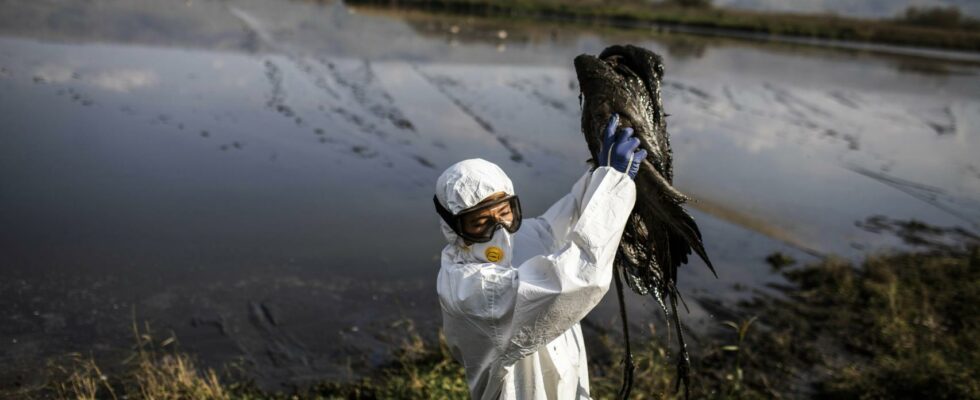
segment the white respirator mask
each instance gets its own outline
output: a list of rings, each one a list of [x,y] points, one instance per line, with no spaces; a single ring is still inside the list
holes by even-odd
[[[496,229],[493,234],[490,240],[482,243],[474,243],[465,247],[479,262],[492,263],[507,267],[511,266],[512,255],[513,251],[513,236],[507,229]]]

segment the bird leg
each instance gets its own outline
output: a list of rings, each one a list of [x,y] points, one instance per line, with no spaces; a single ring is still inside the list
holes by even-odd
[[[678,375],[675,387],[675,395],[679,390],[683,382],[685,393],[685,399],[689,399],[690,392],[689,388],[690,384],[690,358],[685,344],[676,306],[676,300],[674,294],[667,297],[669,297],[677,334],[679,346],[677,369]]]
[[[622,386],[619,392],[619,398],[623,400],[628,399],[631,392],[634,379],[633,374],[635,368],[631,351],[629,333],[629,329],[623,291],[623,286],[620,274],[624,272],[621,266],[618,273],[614,271],[615,282],[620,311],[625,344],[625,353],[623,363],[623,381]]]

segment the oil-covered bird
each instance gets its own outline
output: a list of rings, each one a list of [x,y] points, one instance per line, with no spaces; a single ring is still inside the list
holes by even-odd
[[[573,59],[579,84],[582,110],[581,127],[594,161],[602,139],[594,132],[602,132],[611,114],[618,113],[620,127],[631,127],[647,153],[636,179],[637,200],[619,246],[614,264],[619,272],[615,274],[626,343],[627,354],[621,398],[628,397],[631,389],[633,368],[629,347],[629,341],[620,273],[634,292],[654,297],[664,310],[668,324],[673,320],[679,342],[677,391],[683,382],[687,394],[690,364],[677,311],[677,302],[682,300],[677,289],[677,267],[688,262],[688,257],[693,251],[715,272],[702,243],[701,233],[695,221],[681,206],[688,198],[672,186],[672,155],[661,95],[661,82],[664,72],[663,59],[654,52],[632,45],[617,45],[606,48],[598,57],[583,54]]]

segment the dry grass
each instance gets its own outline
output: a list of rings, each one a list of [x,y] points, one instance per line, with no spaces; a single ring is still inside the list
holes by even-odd
[[[132,355],[124,362],[125,371],[113,377],[104,372],[92,357],[86,357],[79,354],[72,354],[53,369],[62,377],[50,386],[55,397],[61,399],[114,399],[181,400],[185,399],[224,400],[232,398],[219,380],[216,372],[211,369],[202,369],[196,366],[192,357],[179,351],[174,335],[158,342],[153,338],[149,324],[140,329],[134,322],[133,331],[135,342]]]
[[[109,398],[116,399],[117,397],[106,376],[91,357],[85,357],[79,353],[68,354],[66,365],[54,366],[58,371],[65,375],[65,379],[53,385],[57,397],[64,399],[93,400],[100,398]],[[100,391],[105,394],[100,396]]]

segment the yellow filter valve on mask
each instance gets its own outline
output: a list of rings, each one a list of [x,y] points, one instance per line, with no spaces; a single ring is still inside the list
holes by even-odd
[[[499,247],[495,246],[491,246],[486,249],[484,253],[486,259],[491,262],[496,262],[502,259],[504,254],[503,250]]]

